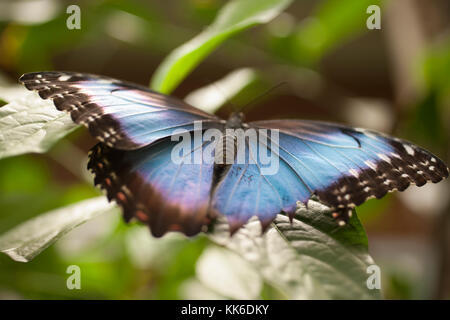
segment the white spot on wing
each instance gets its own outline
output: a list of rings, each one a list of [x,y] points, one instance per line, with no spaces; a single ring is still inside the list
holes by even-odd
[[[366,160],[364,163],[369,167],[374,170],[378,169],[377,168],[377,167],[374,163],[369,160]]]
[[[68,75],[62,75],[57,79],[60,81],[66,81],[70,79],[70,76]]]
[[[358,178],[359,176],[359,175],[358,171],[354,169],[350,169],[349,172],[351,174],[355,177]]]
[[[383,154],[380,153],[376,155],[378,156],[378,157],[383,160],[389,163],[391,163],[391,162],[390,158]]]
[[[406,151],[409,155],[413,156],[415,153],[414,149],[410,146],[406,144],[403,144],[403,146]]]

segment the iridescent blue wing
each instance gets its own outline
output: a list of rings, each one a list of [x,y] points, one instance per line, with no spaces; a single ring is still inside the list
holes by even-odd
[[[305,189],[312,191],[323,203],[336,210],[335,217],[344,222],[348,219],[349,209],[361,204],[371,197],[381,198],[388,192],[396,190],[403,191],[411,184],[421,186],[429,181],[436,183],[449,176],[449,171],[446,165],[438,158],[429,152],[409,142],[368,130],[348,127],[340,125],[314,121],[288,120],[249,122],[252,127],[271,129],[279,129],[279,152],[280,160],[295,173],[289,176],[289,181],[295,176],[299,177]],[[296,199],[306,203],[310,196],[303,196]]]
[[[219,183],[214,188],[211,203],[213,209],[226,216],[232,233],[236,231],[253,216],[258,216],[264,230],[269,225],[278,213],[283,212],[287,213],[292,217],[295,211],[297,201],[305,200],[309,198],[312,192],[293,168],[286,162],[280,160],[270,164],[262,159],[262,152],[267,152],[266,158],[274,159],[279,156],[270,149],[270,142],[268,141],[269,148],[265,148],[266,144],[261,144],[249,139],[245,141],[245,161],[235,161],[222,176]],[[270,130],[266,135],[271,136]]]
[[[209,142],[196,146],[192,139],[192,150],[181,157],[181,161],[173,161],[172,152],[178,142],[165,138],[149,146],[140,149],[127,151],[114,149],[102,144],[96,145],[91,151],[88,167],[95,175],[95,183],[100,185],[107,193],[109,200],[114,199],[123,208],[124,216],[127,221],[133,217],[149,225],[153,235],[159,237],[169,231],[180,231],[189,236],[196,234],[216,216],[215,212],[209,208],[209,202],[213,176],[213,162],[204,161],[200,164],[195,164],[194,153],[201,149],[206,157]]]
[[[68,111],[75,123],[82,124],[86,126],[94,137],[111,147],[127,150],[143,147],[163,137],[170,136],[175,129],[193,130],[195,121],[201,120],[204,129],[214,125],[219,119],[172,97],[154,92],[142,86],[106,77],[93,75],[68,72],[39,72],[24,74],[19,80],[29,89],[36,90],[43,99],[52,99],[57,109]]]

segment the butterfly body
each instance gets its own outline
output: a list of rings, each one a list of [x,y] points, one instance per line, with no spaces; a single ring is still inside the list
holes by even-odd
[[[169,231],[180,231],[188,235],[197,234],[215,218],[220,215],[226,216],[233,233],[253,216],[257,216],[265,229],[280,211],[293,217],[298,200],[305,204],[313,194],[322,202],[334,210],[333,216],[343,225],[354,207],[373,197],[379,198],[394,190],[404,191],[411,184],[422,185],[429,181],[438,182],[449,175],[448,167],[433,154],[409,142],[368,130],[323,122],[302,120],[273,120],[244,123],[242,114],[234,113],[225,121],[178,100],[149,90],[144,87],[100,76],[65,72],[41,72],[26,74],[20,80],[28,89],[36,90],[43,99],[51,98],[58,109],[70,112],[74,122],[85,125],[100,142],[92,149],[88,166],[95,174],[94,182],[106,190],[108,198],[117,202],[123,209],[125,220],[135,218],[149,225],[153,234],[158,237]],[[184,131],[191,151],[181,157],[181,161],[173,162],[173,156],[179,142],[173,139],[175,130]],[[246,136],[240,141],[238,132],[245,134],[252,130],[264,138],[262,143]],[[274,173],[267,171],[267,158],[277,160]],[[212,140],[205,137],[209,129],[221,134],[220,138]],[[211,154],[214,161],[206,161]],[[265,154],[259,151],[265,148]]]

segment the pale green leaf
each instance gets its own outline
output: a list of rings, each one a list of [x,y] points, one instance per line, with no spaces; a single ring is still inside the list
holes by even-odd
[[[213,241],[237,253],[255,268],[255,272],[259,272],[267,283],[277,289],[290,299],[375,299],[380,298],[380,290],[368,290],[366,282],[368,278],[367,267],[375,263],[368,253],[367,244],[367,237],[358,219],[355,214],[347,227],[338,227],[325,206],[311,200],[308,204],[308,209],[300,207],[292,223],[283,215],[278,215],[269,230],[262,237],[259,221],[252,221],[230,238],[227,223],[219,222],[211,236]]]
[[[200,282],[208,288],[225,297],[236,299],[257,299],[261,292],[263,283],[262,278],[259,273],[255,271],[254,267],[235,253],[220,247],[214,246],[209,246],[202,254],[198,260],[196,266],[196,275]]]
[[[366,269],[374,263],[368,252],[366,234],[355,214],[346,227],[338,227],[328,212],[328,208],[317,202],[309,201],[308,209],[300,205],[292,225],[285,215],[278,215],[269,230],[262,236],[259,221],[252,221],[230,238],[227,224],[221,220],[216,224],[213,232],[207,235],[214,242],[234,252],[224,255],[222,251],[206,251],[198,262],[197,269],[197,276],[202,284],[223,296],[234,298],[257,298],[261,288],[261,279],[276,289],[285,297],[291,299],[380,299],[380,290],[369,290],[366,283],[369,276]],[[99,197],[85,201],[41,215],[16,227],[0,237],[0,250],[15,260],[24,262],[29,261],[62,236],[80,224],[103,212],[110,212],[117,209],[103,197]],[[230,287],[232,283],[238,290],[240,294],[234,294]],[[246,280],[253,278],[250,285]],[[244,260],[239,262],[238,256]]]
[[[220,44],[231,36],[247,28],[257,24],[267,23],[275,17],[281,12],[290,4],[292,0],[267,0],[263,1],[243,0],[234,0],[227,3],[220,11],[216,19],[208,28],[186,43],[172,51],[161,64],[156,71],[152,79],[151,84],[152,89],[164,93],[170,93],[196,66]]]
[[[231,72],[221,79],[206,86],[198,89],[190,93],[184,100],[188,103],[204,111],[211,113],[215,113],[219,108],[236,95],[244,88],[256,79],[256,72],[249,68],[242,68]]]
[[[15,261],[26,262],[30,261],[45,249],[74,228],[102,213],[111,212],[116,209],[116,206],[108,202],[105,196],[98,197],[86,200],[42,214],[19,225],[0,236],[0,251],[10,257]]]
[[[45,152],[55,143],[77,127],[70,118],[69,114],[57,110],[51,100],[44,100],[39,97],[37,93],[28,91],[24,88],[21,87],[17,88],[0,88],[0,99],[8,103],[0,107],[0,158],[8,157],[32,152],[39,153]]]

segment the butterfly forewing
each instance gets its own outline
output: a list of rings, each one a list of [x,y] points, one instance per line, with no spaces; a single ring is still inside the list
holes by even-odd
[[[93,75],[68,72],[38,72],[23,75],[20,80],[28,89],[37,91],[43,99],[52,99],[58,109],[70,112],[72,118],[75,123],[86,125],[95,138],[111,147],[128,150],[135,149],[151,144],[161,138],[169,136],[177,129],[194,130],[194,121],[202,120],[204,128],[215,126],[218,120],[215,116],[206,113],[172,97],[154,92],[142,86],[110,78]]]

